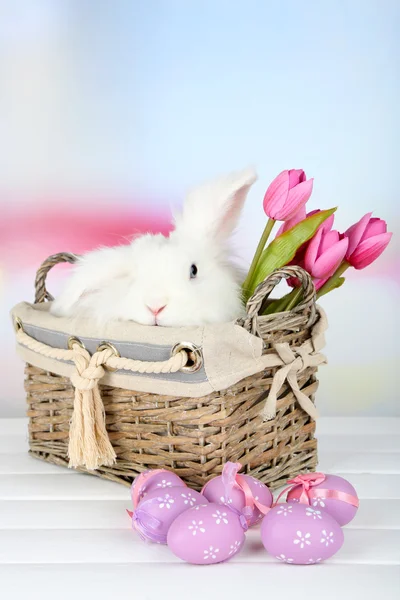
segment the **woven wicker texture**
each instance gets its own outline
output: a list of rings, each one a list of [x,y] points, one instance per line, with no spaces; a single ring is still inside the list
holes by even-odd
[[[223,464],[227,461],[241,462],[246,473],[254,475],[273,489],[283,484],[288,478],[309,470],[315,470],[317,463],[317,442],[314,436],[315,424],[298,405],[289,386],[285,382],[279,394],[276,417],[270,421],[263,421],[261,414],[277,368],[273,368],[245,379],[226,390],[200,398],[173,397],[132,391],[100,385],[101,394],[106,412],[106,428],[117,457],[116,465],[104,467],[90,473],[128,485],[137,474],[147,469],[164,467],[173,470],[195,489],[199,489],[211,478],[222,471]],[[317,318],[314,287],[308,274],[297,267],[286,267],[270,275],[257,289],[247,305],[247,315],[239,324],[264,340],[266,353],[271,352],[275,342],[288,342],[291,347],[299,346],[310,337],[310,329]],[[25,383],[28,407],[30,452],[34,456],[52,463],[68,466],[68,439],[74,399],[74,390],[70,379],[27,365]],[[302,303],[290,312],[259,316],[258,312],[277,283],[286,277],[297,277],[302,282],[304,294]],[[76,255],[64,253],[50,257],[40,268],[36,280],[36,302],[51,298],[44,285],[47,273],[57,262],[75,262]],[[299,374],[299,387],[313,402],[318,383],[315,376],[317,367],[308,367]]]

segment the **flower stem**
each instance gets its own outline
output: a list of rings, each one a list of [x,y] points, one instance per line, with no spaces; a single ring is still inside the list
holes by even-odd
[[[274,219],[269,218],[266,225],[261,238],[258,245],[254,256],[248,273],[242,287],[245,292],[250,292],[250,285],[257,266],[258,262],[271,232],[275,223]]]
[[[332,286],[351,265],[344,259],[332,276],[325,283],[318,291],[316,297],[318,299],[333,289],[335,289]]]
[[[288,296],[289,296],[291,292],[290,293],[278,299],[271,301],[262,312],[263,315],[273,314],[274,313],[283,312],[284,308],[288,301]]]
[[[291,310],[292,308],[296,306],[303,294],[303,289],[302,287],[298,287],[293,290],[289,295],[289,301],[285,307],[284,309],[286,312]]]

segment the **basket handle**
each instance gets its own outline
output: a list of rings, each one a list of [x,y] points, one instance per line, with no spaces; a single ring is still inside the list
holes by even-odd
[[[276,270],[266,277],[264,281],[259,284],[246,304],[246,313],[247,311],[246,321],[252,321],[258,317],[261,308],[263,304],[275,287],[282,279],[297,278],[301,283],[303,291],[303,297],[300,303],[291,310],[294,312],[299,313],[314,307],[316,302],[316,293],[314,284],[309,273],[299,266],[287,266]]]
[[[65,262],[74,264],[80,256],[70,253],[62,252],[48,257],[41,265],[37,271],[35,279],[35,303],[41,303],[46,301],[44,300],[52,301],[54,298],[47,290],[45,285],[48,272],[57,264]]]

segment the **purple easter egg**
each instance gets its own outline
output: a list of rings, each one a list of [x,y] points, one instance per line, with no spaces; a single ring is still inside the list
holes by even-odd
[[[333,556],[342,546],[344,539],[343,531],[335,519],[327,513],[300,503],[280,503],[270,510],[263,520],[261,528],[261,536],[263,544],[267,551],[281,561],[290,564],[296,564],[307,565],[319,563]]]
[[[194,506],[207,502],[200,493],[183,486],[175,487],[159,487],[147,493],[145,497],[141,500],[132,515],[132,528],[136,530],[143,539],[163,544],[167,544],[167,534],[170,527],[174,520],[182,513]]]
[[[229,560],[242,548],[245,538],[243,526],[239,517],[232,509],[215,503],[211,503],[193,507],[182,514],[174,521],[169,530],[167,538],[168,546],[175,555],[185,561],[194,564],[213,564]]]
[[[142,498],[155,489],[159,489],[163,490],[168,488],[180,486],[186,487],[186,485],[179,476],[172,472],[165,469],[154,469],[145,471],[136,477],[131,486],[131,495],[133,504],[135,508]]]
[[[206,484],[201,493],[211,502],[219,504],[231,505],[237,510],[242,512],[245,506],[245,494],[236,482],[230,490],[228,498],[222,476],[217,476]],[[269,508],[272,504],[273,500],[272,494],[266,485],[252,476],[239,474],[243,478],[249,487],[253,498],[261,504]],[[251,527],[260,521],[264,514],[254,505],[253,513],[248,519],[248,526]]]
[[[333,475],[326,475],[324,481],[310,488],[308,493],[310,506],[329,514],[342,526],[348,524],[354,517],[358,509],[358,497],[355,489],[347,480],[341,477]],[[344,499],[338,499],[330,497],[328,492],[326,495],[319,495],[314,498],[315,490],[324,490],[340,492],[345,494],[344,498],[350,497],[356,501],[357,507]],[[301,491],[301,486],[297,486],[288,492],[286,502],[294,502],[298,501],[299,492]]]

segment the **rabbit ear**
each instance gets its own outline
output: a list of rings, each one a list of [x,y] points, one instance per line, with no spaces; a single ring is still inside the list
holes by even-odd
[[[182,212],[175,220],[176,229],[181,232],[197,238],[206,235],[224,239],[229,237],[237,225],[248,191],[257,178],[256,172],[252,169],[247,169],[205,184],[191,191],[185,201]]]

